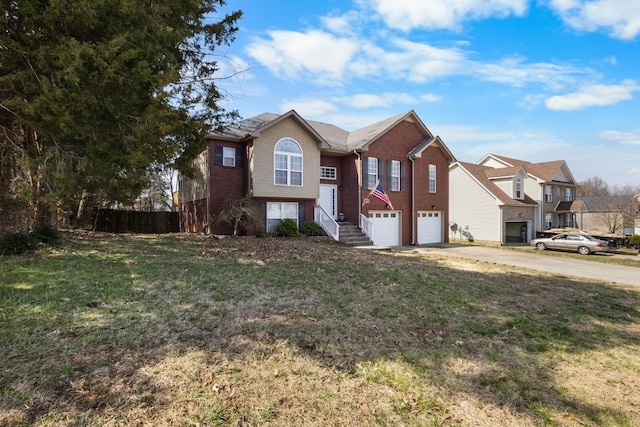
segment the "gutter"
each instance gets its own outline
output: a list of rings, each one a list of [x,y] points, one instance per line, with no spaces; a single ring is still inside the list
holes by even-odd
[[[412,238],[411,245],[416,245],[416,220],[415,215],[416,217],[415,200],[415,162],[413,157],[408,157],[411,162],[411,208],[412,210],[411,215],[412,221],[411,225],[412,231]]]
[[[361,195],[362,191],[362,173],[361,155],[357,150],[353,150],[353,152],[357,158],[357,165],[356,163],[357,171],[358,193],[358,224],[360,224],[360,217],[362,214],[362,199]]]

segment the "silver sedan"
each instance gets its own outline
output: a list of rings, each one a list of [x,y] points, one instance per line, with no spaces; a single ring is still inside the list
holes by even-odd
[[[546,238],[539,238],[531,240],[531,245],[536,247],[538,250],[553,249],[571,251],[576,251],[584,256],[594,252],[605,252],[610,250],[610,249],[606,242],[600,240],[586,234],[576,233],[561,233],[555,236]]]

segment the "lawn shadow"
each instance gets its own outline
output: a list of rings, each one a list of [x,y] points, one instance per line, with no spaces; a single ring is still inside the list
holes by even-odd
[[[332,372],[340,378],[359,378],[398,395],[445,389],[452,400],[464,396],[488,407],[508,408],[533,424],[553,421],[548,413],[567,413],[588,424],[610,419],[631,422],[635,414],[618,410],[607,397],[600,402],[584,399],[564,386],[568,374],[585,375],[589,370],[569,372],[573,361],[596,354],[622,360],[626,351],[640,345],[638,292],[630,288],[526,272],[509,268],[414,254],[366,253],[330,243],[268,239],[215,241],[180,237],[140,238],[101,236],[76,239],[63,253],[12,266],[11,271],[2,273],[0,358],[8,363],[0,378],[0,421],[17,411],[15,425],[51,419],[62,424],[65,416],[91,424],[129,414],[140,419],[158,417],[159,408],[181,404],[206,417],[222,416],[216,408],[223,401],[242,419],[243,405],[234,389],[248,388],[252,376],[243,367],[267,367],[280,372],[262,381],[287,388],[283,369],[315,386],[317,378]],[[288,360],[302,356],[304,368],[271,367],[272,360]],[[209,407],[201,408],[193,393],[208,399]],[[392,362],[398,371],[389,373],[379,365]],[[432,415],[444,423],[446,409]],[[609,384],[613,391],[634,386]],[[181,418],[173,413],[169,418],[179,424]],[[228,408],[224,419],[232,419]],[[399,380],[411,377],[408,385]]]

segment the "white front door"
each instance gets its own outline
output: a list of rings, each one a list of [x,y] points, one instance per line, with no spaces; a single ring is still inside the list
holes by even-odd
[[[321,206],[335,221],[337,218],[337,186],[329,184],[321,184],[319,190],[319,198],[317,202],[319,206]]]

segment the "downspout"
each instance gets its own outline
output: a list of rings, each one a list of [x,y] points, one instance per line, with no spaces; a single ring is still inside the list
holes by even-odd
[[[415,236],[416,232],[415,228],[416,224],[416,220],[415,215],[416,215],[415,202],[415,162],[413,157],[408,157],[411,162],[411,202],[412,216],[411,214],[412,220],[412,238],[411,245],[416,245],[416,240]]]
[[[504,222],[504,205],[500,205],[499,208],[500,216],[499,214],[500,232],[500,238],[501,246],[505,246],[506,244],[505,233],[505,229],[506,225]]]
[[[362,213],[362,200],[361,195],[362,181],[361,170],[362,172],[361,157],[357,150],[353,150],[353,153],[356,155],[357,159],[356,167],[358,187],[358,224],[360,224],[360,217]]]

